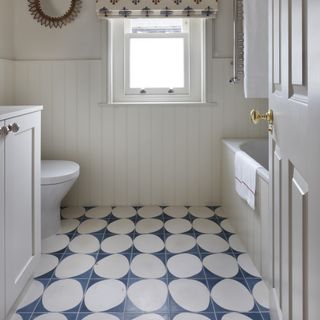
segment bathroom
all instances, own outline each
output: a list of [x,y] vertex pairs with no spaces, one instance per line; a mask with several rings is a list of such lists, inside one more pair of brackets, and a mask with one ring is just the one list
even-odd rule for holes
[[312,320],[320,317],[317,299],[320,293],[318,240],[320,171],[319,167],[320,149],[316,131],[320,113],[319,87],[320,47],[314,31],[319,27],[320,5],[317,0],[260,0],[253,4],[251,0],[156,1],[62,0],[0,0],[0,320],[52,320],[236,320],[257,319]]

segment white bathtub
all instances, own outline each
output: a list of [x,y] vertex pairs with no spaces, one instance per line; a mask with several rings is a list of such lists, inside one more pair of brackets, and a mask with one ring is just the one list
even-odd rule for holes
[[[222,146],[222,202],[224,212],[229,219],[248,251],[255,264],[263,277],[269,278],[269,273],[270,257],[268,257],[269,250],[269,238],[267,233],[269,220],[268,217],[268,186],[269,182],[268,163],[268,139],[224,139]],[[256,209],[252,210],[238,195],[235,190],[234,161],[236,150],[241,150],[245,152],[263,166],[257,170],[256,197]]]

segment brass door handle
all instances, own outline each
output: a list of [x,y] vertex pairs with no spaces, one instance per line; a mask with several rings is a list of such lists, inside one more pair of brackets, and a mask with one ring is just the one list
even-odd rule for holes
[[268,131],[272,133],[273,129],[273,119],[274,119],[273,115],[273,111],[270,109],[268,110],[266,114],[262,114],[258,111],[254,109],[252,109],[250,113],[250,116],[252,123],[257,124],[262,120],[267,121],[268,123]]

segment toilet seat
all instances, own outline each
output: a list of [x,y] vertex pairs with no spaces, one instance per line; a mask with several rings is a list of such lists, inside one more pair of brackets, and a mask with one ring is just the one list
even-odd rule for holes
[[41,185],[49,185],[62,183],[75,178],[79,177],[80,166],[76,163],[71,161],[55,160],[41,160]]

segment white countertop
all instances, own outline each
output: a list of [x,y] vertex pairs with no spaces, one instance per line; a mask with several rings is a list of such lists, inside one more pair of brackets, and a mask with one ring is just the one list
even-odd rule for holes
[[8,119],[22,115],[39,111],[40,111],[44,108],[41,106],[0,106],[0,121]]

